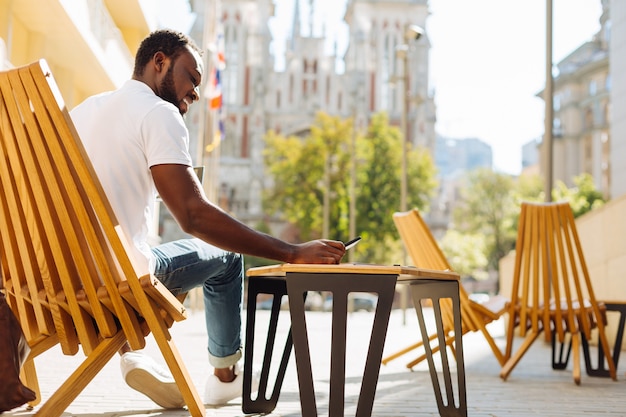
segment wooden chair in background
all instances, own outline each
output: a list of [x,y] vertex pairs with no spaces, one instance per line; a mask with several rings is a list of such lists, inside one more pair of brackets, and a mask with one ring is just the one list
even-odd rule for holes
[[[407,212],[395,213],[393,219],[407,251],[416,267],[435,270],[451,271],[452,269],[434,237],[416,208]],[[506,359],[487,328],[486,325],[499,319],[505,310],[508,299],[497,295],[482,304],[471,300],[462,285],[460,285],[460,299],[463,334],[472,331],[481,331],[499,363],[503,365]],[[446,344],[454,354],[454,345],[455,337],[452,316],[452,309],[448,300],[442,299],[442,311]],[[382,363],[386,364],[390,361],[423,346],[423,340],[383,358]],[[405,365],[410,369],[425,359],[427,355],[423,354]],[[428,337],[430,341],[437,339],[437,333],[435,332]],[[433,347],[433,352],[437,352],[441,346]]]
[[[590,279],[571,208],[568,203],[526,203],[522,203],[517,239],[511,301],[508,308],[507,344],[505,357],[509,358],[502,368],[500,376],[505,380],[542,331],[546,341],[558,341],[561,345],[570,343],[573,354],[573,377],[576,384],[580,384],[580,352],[582,340],[589,341],[592,335],[591,330],[597,327],[599,344],[604,353],[609,375],[616,380],[616,370],[605,332],[605,310],[603,305],[596,300]],[[514,331],[519,322],[519,336],[525,337],[518,350],[513,354]],[[555,348],[553,343],[553,368],[560,369],[554,360]]]
[[86,358],[37,412],[38,416],[59,417],[127,340],[133,349],[143,349],[146,335],[152,333],[193,417],[205,416],[204,407],[168,331],[172,323],[185,318],[185,308],[156,278],[136,267],[129,256],[128,246],[78,137],[46,62],[42,61],[0,73],[0,261],[7,299],[23,329],[32,351],[24,367],[24,383],[39,394],[34,406],[41,400],[34,364],[36,357],[59,343],[64,355],[75,355],[81,348]]

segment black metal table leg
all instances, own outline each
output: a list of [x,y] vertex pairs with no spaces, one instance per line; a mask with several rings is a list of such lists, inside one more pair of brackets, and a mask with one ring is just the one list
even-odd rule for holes
[[329,409],[329,417],[344,417],[347,308],[348,294],[353,291],[365,291],[379,294],[360,392],[355,417],[367,417],[371,416],[382,356],[395,289],[397,275],[373,275],[302,273],[291,273],[286,276],[290,309],[302,413],[302,417],[314,417],[318,416],[312,374],[310,353],[306,325],[303,295],[308,291],[329,291],[333,293],[331,361]]
[[[552,368],[555,370],[565,370],[567,366],[570,356],[572,348],[571,335],[570,336],[570,341],[561,343],[557,341],[556,332],[552,329],[552,339],[551,343],[552,351]],[[586,341],[583,336],[583,345]]]
[[[617,369],[624,334],[624,330],[626,322],[626,302],[623,303],[605,302],[606,310],[620,313],[615,342],[612,353],[615,366]],[[583,336],[582,340],[582,344],[587,374],[590,376],[606,377],[610,377],[610,372],[605,366],[605,353],[600,343],[598,343],[598,357],[597,366],[595,369],[591,362],[591,356],[589,350],[589,343]]]
[[[462,337],[459,285],[457,281],[420,280],[409,281],[414,305],[417,314],[434,390],[440,416],[445,417],[467,417],[466,387]],[[440,300],[446,298],[451,299],[453,306],[454,331],[455,335],[454,341],[457,367],[457,381],[458,403],[454,397],[454,390],[450,368],[450,361],[446,347],[445,333],[443,327],[443,322],[440,304]],[[431,299],[437,330],[439,351],[442,364],[445,399],[439,381],[431,347],[421,302],[425,299]]]
[[[264,277],[250,277],[248,281],[248,292],[245,349],[244,350],[244,365],[242,411],[246,413],[270,413],[275,409],[280,393],[292,347],[292,338],[290,330],[287,338],[273,389],[268,398],[267,394],[272,354],[274,350],[276,331],[282,298],[287,294],[286,285],[284,278]],[[272,307],[268,329],[262,368],[260,376],[258,393],[256,398],[252,398],[252,384],[254,340],[257,294],[271,294],[273,298]]]

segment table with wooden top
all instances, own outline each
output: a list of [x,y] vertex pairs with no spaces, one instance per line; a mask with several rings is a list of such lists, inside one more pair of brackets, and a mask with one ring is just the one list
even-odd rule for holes
[[[430,270],[412,267],[346,263],[337,265],[305,264],[283,264],[252,268],[247,271],[248,284],[247,314],[244,365],[244,383],[242,408],[245,413],[270,413],[276,407],[292,345],[294,345],[302,415],[306,417],[318,415],[313,382],[309,345],[305,317],[305,299],[308,291],[331,292],[333,296],[331,356],[329,396],[329,417],[344,416],[345,395],[346,334],[349,292],[370,292],[378,295],[372,330],[355,417],[365,417],[371,415],[391,308],[397,283],[409,285],[423,338],[437,404],[441,416],[467,416],[466,396],[462,338],[456,340],[455,353],[457,365],[456,391],[450,370],[447,350],[440,351],[442,378],[439,378],[428,336],[421,300],[429,300],[432,307],[441,347],[445,345],[439,299],[448,298],[453,302],[455,334],[461,334],[461,323],[459,293],[459,274],[449,271]],[[252,398],[251,387],[257,298],[258,294],[272,294],[273,300],[257,397]],[[287,295],[291,321],[291,330],[287,338],[272,392],[267,393],[271,361],[282,297]],[[445,382],[441,388],[440,380]]]

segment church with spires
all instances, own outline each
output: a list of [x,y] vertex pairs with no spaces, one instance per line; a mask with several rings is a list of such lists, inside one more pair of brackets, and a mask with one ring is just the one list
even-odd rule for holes
[[[272,183],[265,175],[263,159],[264,136],[269,129],[286,136],[307,136],[317,113],[321,111],[344,119],[353,118],[357,130],[364,131],[375,113],[386,112],[392,125],[402,126],[404,91],[408,98],[407,123],[408,139],[413,145],[435,149],[435,105],[428,81],[429,40],[426,32],[417,39],[405,40],[405,29],[409,24],[424,28],[429,13],[427,0],[346,0],[342,24],[347,26],[346,50],[339,56],[336,46],[330,54],[325,46],[328,42],[323,15],[317,13],[319,0],[294,0],[290,31],[284,46],[284,55],[274,56],[272,49],[273,40],[269,20],[275,18],[276,2],[269,0],[220,0],[212,10],[206,10],[207,2],[191,0],[191,8],[198,17],[190,35],[198,41],[208,36],[219,40],[225,63],[219,75],[222,98],[221,107],[213,113],[220,130],[219,146],[204,147],[203,163],[208,169],[205,180],[216,172],[219,183],[213,184],[219,205],[253,227],[265,219],[262,207],[262,191]],[[402,58],[397,53],[398,45],[408,45],[406,53],[408,73],[404,78]],[[197,129],[197,117],[188,119],[192,139]],[[284,62],[283,68],[277,69],[276,60]],[[408,89],[403,85],[407,79]]]

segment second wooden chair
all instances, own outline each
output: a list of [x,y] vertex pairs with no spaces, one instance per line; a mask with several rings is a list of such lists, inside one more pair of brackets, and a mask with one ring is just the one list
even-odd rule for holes
[[[421,268],[439,270],[452,270],[452,269],[434,237],[416,208],[407,212],[400,212],[393,215],[394,222],[401,236],[403,242],[415,266]],[[481,331],[501,366],[507,360],[486,326],[490,323],[499,319],[504,312],[508,299],[497,295],[482,303],[476,302],[470,299],[465,289],[460,284],[460,299],[463,333],[474,331]],[[452,306],[442,305],[442,310],[446,340],[446,344],[454,353],[454,342],[456,336],[453,329],[452,312]],[[382,363],[386,364],[390,361],[423,346],[424,342],[420,341],[401,350],[383,358]],[[410,369],[425,359],[427,355],[423,354],[405,365]],[[432,341],[436,339],[437,335],[435,331],[428,339]],[[433,352],[438,351],[440,347],[434,347]],[[449,300],[442,300],[443,304]]]
[[[505,380],[536,339],[543,333],[546,341],[552,341],[554,350],[555,342],[568,345],[573,353],[573,377],[576,384],[581,384],[580,352],[582,345],[592,337],[592,329],[597,328],[599,343],[604,353],[609,375],[616,380],[616,369],[605,332],[606,308],[595,296],[570,205],[566,202],[550,203],[536,203],[524,202],[521,206],[513,278],[511,302],[507,308],[508,318],[506,356],[509,360],[503,365],[500,375]],[[515,332],[515,327],[519,327],[519,335],[525,339],[516,352],[512,355]],[[568,359],[555,363],[553,350],[553,369],[564,369]]]

